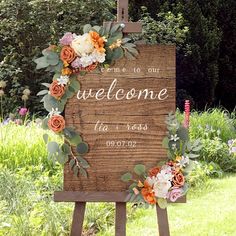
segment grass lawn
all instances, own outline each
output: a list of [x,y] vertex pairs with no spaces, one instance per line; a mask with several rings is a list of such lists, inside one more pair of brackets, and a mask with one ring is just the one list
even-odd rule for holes
[[[177,236],[183,235],[188,236],[236,236],[236,226],[235,222],[236,216],[236,175],[232,175],[221,179],[216,179],[210,180],[209,185],[202,191],[193,192],[189,194],[187,204],[174,204],[168,207],[171,236]],[[127,232],[127,236],[158,236],[156,215],[154,209],[139,209],[128,219]],[[110,236],[114,235],[114,228],[110,228],[106,232],[102,232],[97,235],[101,236]]]

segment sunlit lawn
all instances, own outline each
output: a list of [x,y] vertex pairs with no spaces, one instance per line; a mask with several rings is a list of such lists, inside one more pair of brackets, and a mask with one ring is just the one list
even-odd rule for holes
[[[220,179],[210,180],[210,185],[202,192],[189,193],[187,204],[179,204],[173,205],[168,208],[171,236],[178,236],[182,235],[187,236],[236,236],[236,226],[235,222],[236,216],[236,175]],[[154,209],[138,209],[128,221],[127,230],[127,236],[153,236],[158,235],[156,215]],[[101,232],[98,236],[109,236],[114,235],[114,227],[105,232]]]

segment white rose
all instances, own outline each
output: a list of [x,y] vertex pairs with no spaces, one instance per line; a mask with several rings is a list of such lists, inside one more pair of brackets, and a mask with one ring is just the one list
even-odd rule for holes
[[94,52],[92,54],[93,58],[94,56],[95,61],[100,62],[98,63],[102,63],[106,60],[105,59],[106,54],[105,53],[101,53],[96,50],[94,50]]
[[80,58],[80,62],[83,68],[84,66],[84,68],[94,63],[94,59],[93,56],[89,55],[86,55]]
[[93,52],[94,48],[94,46],[91,39],[90,35],[87,33],[78,36],[72,41],[71,46],[79,57],[84,56]]
[[171,182],[169,181],[164,181],[162,182],[156,182],[153,187],[154,192],[156,197],[161,198],[167,198],[169,189],[171,188]]

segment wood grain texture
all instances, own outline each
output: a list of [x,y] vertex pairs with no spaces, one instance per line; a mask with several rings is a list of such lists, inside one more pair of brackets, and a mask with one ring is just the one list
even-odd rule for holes
[[170,236],[169,224],[168,219],[167,209],[162,209],[157,205],[156,204],[156,209],[158,222],[159,236]]
[[[112,99],[106,99],[98,101],[94,98],[90,98],[86,100],[78,100],[76,96],[69,100],[66,106],[65,113],[66,125],[75,127],[82,134],[83,138],[89,145],[90,151],[85,157],[92,167],[88,169],[89,179],[82,177],[76,178],[72,173],[67,163],[64,169],[64,191],[87,191],[116,192],[125,191],[128,187],[120,179],[121,175],[128,171],[132,171],[135,164],[144,163],[148,168],[155,166],[158,161],[166,159],[166,151],[162,146],[162,141],[166,133],[166,126],[164,122],[167,114],[175,109],[175,46],[138,46],[140,54],[137,60],[131,61],[124,59],[117,62],[113,67],[103,71],[102,73],[94,73],[78,78],[81,83],[81,91],[92,89],[94,92],[104,87],[104,94],[107,95],[107,90],[114,79],[117,79],[117,84],[115,90],[122,89],[126,92],[133,88],[138,91],[145,89],[156,91],[158,93],[161,89],[166,88],[168,92],[168,98],[164,101],[145,99],[118,100]],[[109,128],[106,132],[102,132],[94,128],[98,121]],[[142,124],[141,130],[137,130],[140,124]],[[146,130],[142,128],[144,125],[148,126]],[[136,128],[132,128],[134,124],[136,124]]]
[[72,222],[71,233],[70,235],[73,236],[82,236],[83,226],[84,217],[85,213],[86,202],[75,202],[75,207],[74,209]]
[[126,203],[120,202],[116,202],[116,208],[115,225],[115,236],[126,236],[126,221],[127,217],[126,212]]

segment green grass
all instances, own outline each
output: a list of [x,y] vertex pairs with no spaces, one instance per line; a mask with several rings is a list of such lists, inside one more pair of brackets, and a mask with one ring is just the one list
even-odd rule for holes
[[[189,194],[187,204],[172,204],[168,209],[170,227],[171,235],[174,236],[184,235],[195,236],[234,236],[236,231],[235,221],[236,215],[236,206],[235,202],[236,196],[236,188],[234,187],[236,182],[236,174],[222,179],[211,179],[207,188],[199,191],[195,190]],[[150,236],[154,236],[158,235],[156,214],[154,209],[139,209],[128,219],[127,230],[127,236],[142,236],[146,235]],[[114,226],[105,232],[100,232],[97,236],[110,236],[114,235]],[[204,188],[207,187],[203,185]]]
[[[17,126],[14,124],[9,124],[4,126],[0,126],[0,163],[9,168],[14,169],[22,167],[34,165],[34,166],[39,165],[43,165],[46,167],[52,167],[51,162],[47,158],[47,151],[42,137],[45,131],[38,127],[36,124],[32,123],[31,125],[27,126]],[[58,140],[58,137],[54,135],[50,132],[47,132],[53,140]]]
[[203,137],[206,132],[206,126],[210,126],[212,135],[216,135],[218,129],[220,133],[219,135],[221,139],[225,142],[226,142],[230,139],[236,138],[236,119],[235,112],[231,113],[225,110],[217,109],[210,109],[205,112],[200,113],[198,112],[193,112],[191,113],[190,124],[190,134],[192,138],[196,138]]

